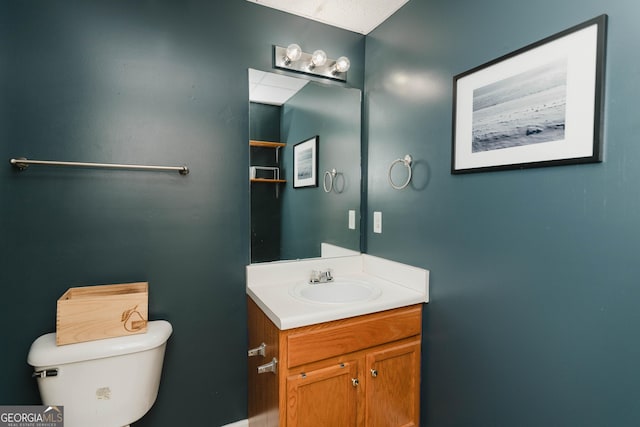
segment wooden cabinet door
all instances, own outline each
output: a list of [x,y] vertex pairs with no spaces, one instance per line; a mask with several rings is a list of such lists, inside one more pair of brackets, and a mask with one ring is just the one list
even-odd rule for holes
[[357,403],[360,387],[357,377],[357,361],[352,361],[325,367],[301,374],[287,376],[287,408],[286,413],[287,427],[348,427],[357,425]]
[[366,400],[365,423],[367,427],[407,427],[419,425],[420,364],[420,338],[411,341],[388,346],[368,353],[366,359]]

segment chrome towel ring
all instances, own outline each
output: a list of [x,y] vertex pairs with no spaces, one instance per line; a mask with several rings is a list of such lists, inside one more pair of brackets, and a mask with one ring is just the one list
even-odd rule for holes
[[[323,188],[326,193],[328,193],[332,191],[334,187],[334,180],[338,174],[336,169],[334,168],[330,171],[325,171],[323,179]],[[329,180],[327,185],[327,176]]]
[[[393,161],[390,165],[388,171],[388,179],[390,184],[394,189],[399,190],[406,188],[410,182],[412,177],[412,156],[408,154],[401,159],[400,158]],[[396,164],[400,164],[400,163],[404,165],[407,169],[407,176],[406,181],[402,184],[397,184],[393,182],[392,175],[392,170]]]

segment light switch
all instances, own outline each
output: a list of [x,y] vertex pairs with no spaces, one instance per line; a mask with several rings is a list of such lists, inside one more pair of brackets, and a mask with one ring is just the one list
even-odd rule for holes
[[355,230],[356,226],[355,219],[355,210],[349,210],[348,213],[348,228],[354,230]]
[[378,211],[375,211],[373,217],[373,229],[374,233],[382,233],[382,212]]

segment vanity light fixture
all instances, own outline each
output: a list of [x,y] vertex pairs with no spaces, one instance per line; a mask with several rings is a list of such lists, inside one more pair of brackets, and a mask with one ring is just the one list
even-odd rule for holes
[[343,55],[336,60],[328,58],[324,51],[319,49],[310,54],[303,52],[299,45],[294,43],[286,47],[274,46],[273,51],[273,67],[282,69],[345,82],[347,78],[346,74],[350,66],[350,62],[348,58]]
[[345,56],[340,56],[336,61],[333,67],[332,72],[335,73],[345,73],[349,70],[350,66],[350,62],[348,58]]
[[309,69],[312,70],[316,68],[317,67],[322,66],[326,63],[327,59],[327,57],[326,53],[322,50],[317,50],[313,52],[313,53],[310,60]]
[[284,58],[285,65],[289,65],[292,62],[298,61],[301,57],[302,55],[302,51],[299,45],[294,43],[295,44],[290,44],[286,49],[285,53]]

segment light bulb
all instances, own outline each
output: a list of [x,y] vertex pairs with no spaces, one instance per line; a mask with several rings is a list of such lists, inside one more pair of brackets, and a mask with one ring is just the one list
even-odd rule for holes
[[349,70],[350,66],[350,62],[348,58],[344,56],[340,56],[336,61],[334,67],[336,72],[343,73]]
[[326,53],[322,50],[317,50],[312,53],[310,68],[313,68],[317,66],[321,66],[325,64],[327,59],[327,57]]
[[287,66],[290,62],[299,60],[300,59],[302,55],[302,51],[300,46],[299,45],[294,43],[289,45],[286,50],[285,57],[285,63]]

